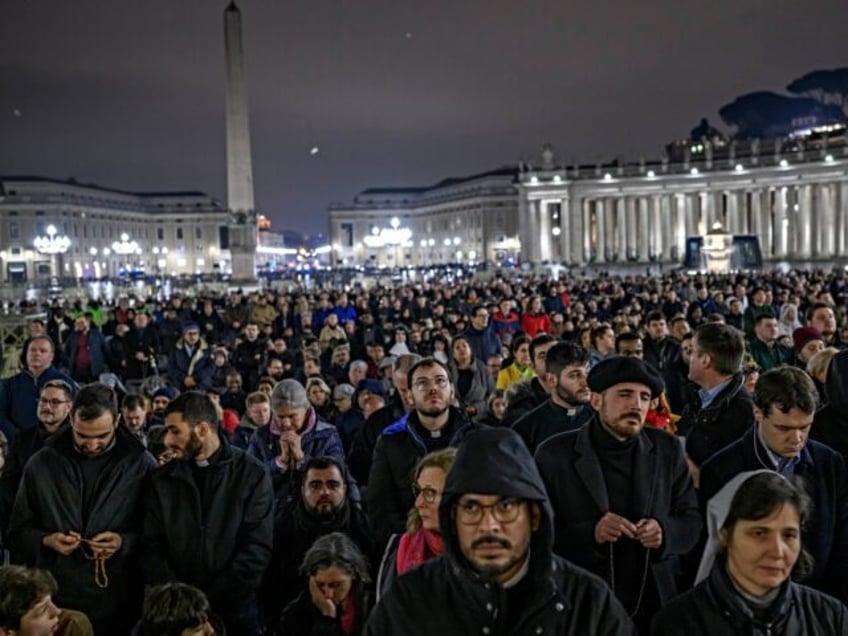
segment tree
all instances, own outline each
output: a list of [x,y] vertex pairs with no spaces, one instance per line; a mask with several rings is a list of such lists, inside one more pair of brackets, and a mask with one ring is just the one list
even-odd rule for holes
[[812,71],[793,81],[787,86],[787,90],[793,94],[806,96],[815,99],[823,104],[834,104],[839,106],[845,115],[848,115],[848,67],[835,69]]
[[777,137],[786,135],[799,127],[799,122],[812,120],[819,123],[830,122],[845,122],[846,118],[842,108],[834,105],[824,104],[810,97],[790,97],[767,91],[759,91],[742,95],[720,109],[719,114],[726,124],[736,129],[736,137],[741,139],[750,138]]

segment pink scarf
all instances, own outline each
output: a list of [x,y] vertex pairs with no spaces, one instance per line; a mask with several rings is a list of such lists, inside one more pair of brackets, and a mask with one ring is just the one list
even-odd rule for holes
[[397,573],[401,574],[410,569],[442,554],[443,550],[443,541],[439,533],[421,528],[412,534],[405,533],[401,537],[399,542],[396,562],[397,566]]

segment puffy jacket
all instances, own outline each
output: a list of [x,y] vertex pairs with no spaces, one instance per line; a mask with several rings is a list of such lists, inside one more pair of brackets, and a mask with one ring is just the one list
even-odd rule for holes
[[[276,462],[281,453],[280,432],[276,421],[273,417],[269,425],[258,427],[250,438],[247,448],[247,453],[262,462],[272,479],[274,490],[278,498],[287,496],[289,487],[294,480],[299,480],[301,473],[300,467],[283,471]],[[299,467],[304,466],[312,457],[329,456],[337,460],[340,464],[344,466],[344,451],[335,427],[320,419],[311,405],[307,410],[306,417],[308,422],[301,436],[301,448],[305,456]]]
[[747,604],[735,589],[727,574],[723,559],[716,562],[708,578],[691,590],[672,601],[657,613],[652,624],[651,633],[657,636],[764,636],[834,636],[838,634],[848,634],[848,610],[836,600],[815,590],[788,580],[782,585],[778,596],[769,608],[765,620],[758,621]]
[[627,636],[636,632],[622,607],[605,584],[597,577],[553,554],[553,517],[542,480],[524,443],[513,431],[501,427],[471,431],[461,448],[447,478],[439,510],[441,528],[450,528],[454,523],[454,506],[464,493],[488,493],[534,501],[540,508],[539,528],[531,534],[528,568],[523,581],[522,603],[506,607],[507,593],[503,586],[474,572],[462,554],[455,531],[443,533],[445,554],[405,573],[394,581],[372,613],[365,630],[366,636],[385,636],[399,634],[414,636],[485,634],[572,636],[580,635]]
[[525,414],[539,406],[550,398],[541,381],[537,376],[527,380],[521,380],[507,390],[507,405],[502,419],[505,426],[511,426]]
[[[154,459],[125,427],[118,426],[114,444],[97,478],[97,487],[87,519],[83,509],[83,478],[79,463],[79,452],[73,444],[73,431],[69,427],[51,437],[26,465],[12,512],[9,534],[15,560],[30,566],[46,568],[54,575],[60,588],[54,599],[61,605],[83,610],[92,620],[107,620],[127,611],[138,610],[137,562],[142,509],[142,493],[146,478],[156,465]],[[122,536],[122,548],[105,563],[106,572],[113,584],[103,588],[96,584],[94,563],[87,558],[84,546],[64,557],[41,543],[44,535],[77,531],[87,540],[106,530]]]

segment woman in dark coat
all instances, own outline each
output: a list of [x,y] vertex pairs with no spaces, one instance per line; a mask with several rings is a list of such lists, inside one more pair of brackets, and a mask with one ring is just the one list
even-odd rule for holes
[[710,500],[708,515],[710,536],[698,576],[700,582],[692,590],[673,600],[657,613],[652,624],[652,634],[667,636],[748,635],[754,634],[823,636],[848,633],[848,610],[834,598],[795,582],[791,578],[802,578],[811,568],[812,559],[801,547],[801,530],[810,512],[810,500],[801,485],[773,471],[765,470],[742,473],[734,478]]
[[371,608],[369,591],[370,579],[367,561],[350,538],[345,533],[337,532],[319,537],[306,554],[300,572],[308,578],[308,591],[303,592],[284,609],[276,634],[280,636],[358,636],[362,634],[364,625]]
[[463,335],[458,335],[453,339],[451,373],[456,392],[456,397],[462,406],[467,416],[472,419],[485,411],[488,395],[494,391],[494,382],[486,367],[485,362],[475,358],[469,340]]

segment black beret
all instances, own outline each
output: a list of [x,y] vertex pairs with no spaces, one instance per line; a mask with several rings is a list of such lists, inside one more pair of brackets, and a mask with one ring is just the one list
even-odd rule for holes
[[626,356],[616,356],[597,363],[591,370],[588,376],[588,386],[594,393],[601,393],[607,389],[618,384],[631,382],[643,384],[651,390],[652,399],[658,397],[664,389],[664,383],[662,377],[650,366],[640,359]]

